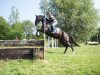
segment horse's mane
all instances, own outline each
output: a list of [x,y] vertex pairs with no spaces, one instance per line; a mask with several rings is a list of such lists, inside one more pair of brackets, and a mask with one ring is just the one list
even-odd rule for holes
[[45,18],[48,23],[52,23],[51,22],[49,19],[42,15],[37,15],[43,18]]

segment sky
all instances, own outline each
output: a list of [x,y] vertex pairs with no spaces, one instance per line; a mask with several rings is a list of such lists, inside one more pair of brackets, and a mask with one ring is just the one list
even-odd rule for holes
[[11,12],[11,7],[14,6],[15,6],[16,10],[17,8],[19,12],[19,17],[21,21],[24,20],[28,20],[28,19],[32,21],[33,23],[34,21],[35,17],[36,16],[34,15],[41,14],[41,10],[40,12],[39,6],[40,0],[0,0],[0,16],[3,16],[8,22],[8,17],[10,16]]
[[[33,23],[35,20],[35,15],[41,14],[41,11],[39,7],[39,4],[41,0],[0,0],[0,16],[3,16],[6,20],[7,22],[8,20],[8,19],[11,13],[11,7],[14,6],[15,6],[16,10],[17,8],[19,12],[19,17],[21,21],[25,20],[29,20],[28,19],[32,21]],[[100,0],[94,0],[94,6],[96,9],[100,9]]]

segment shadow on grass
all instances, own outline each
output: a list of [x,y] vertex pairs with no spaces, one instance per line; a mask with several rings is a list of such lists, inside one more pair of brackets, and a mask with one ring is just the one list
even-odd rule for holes
[[53,54],[57,53],[55,54],[65,54],[62,52],[63,53],[59,52],[55,51],[56,52],[49,51],[45,51],[48,53]]

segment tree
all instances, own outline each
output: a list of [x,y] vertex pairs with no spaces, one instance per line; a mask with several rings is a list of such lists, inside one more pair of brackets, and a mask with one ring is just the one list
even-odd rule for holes
[[24,32],[22,28],[22,23],[18,22],[14,24],[13,23],[12,28],[10,38],[11,39],[15,39],[17,37],[18,39],[22,39],[26,36],[24,36]]
[[29,20],[25,20],[24,22],[23,20],[22,26],[24,33],[27,39],[28,39],[32,38],[34,26],[32,22]]
[[[49,5],[47,6],[52,8],[49,8],[49,10],[52,9],[51,12],[56,16],[59,23],[58,26],[59,27],[66,32],[72,34],[75,38],[76,39],[80,41],[84,41],[86,40],[97,31],[96,26],[97,28],[97,24],[99,20],[99,16],[96,9],[95,9],[93,4],[93,0],[77,0],[79,1],[75,0],[49,0],[50,6]],[[42,11],[45,9],[41,8]],[[41,5],[43,6],[42,3]]]
[[11,28],[7,22],[6,22],[4,18],[0,16],[0,40],[5,40],[10,39],[10,36]]
[[19,13],[18,9],[15,8],[15,6],[12,6],[11,9],[11,14],[8,19],[10,25],[14,25],[12,24],[19,22]]
[[40,4],[40,8],[43,14],[44,13],[45,15],[46,11],[51,11],[52,7],[51,9],[52,5],[51,7],[51,2],[47,0],[41,0]]

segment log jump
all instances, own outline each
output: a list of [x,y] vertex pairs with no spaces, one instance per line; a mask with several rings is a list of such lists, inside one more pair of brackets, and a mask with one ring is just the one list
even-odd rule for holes
[[23,41],[23,40],[18,41],[10,40],[2,40],[4,41],[0,41],[0,59],[21,59],[19,58],[26,59],[37,59],[35,58],[43,59],[44,57],[44,40],[27,40]]

